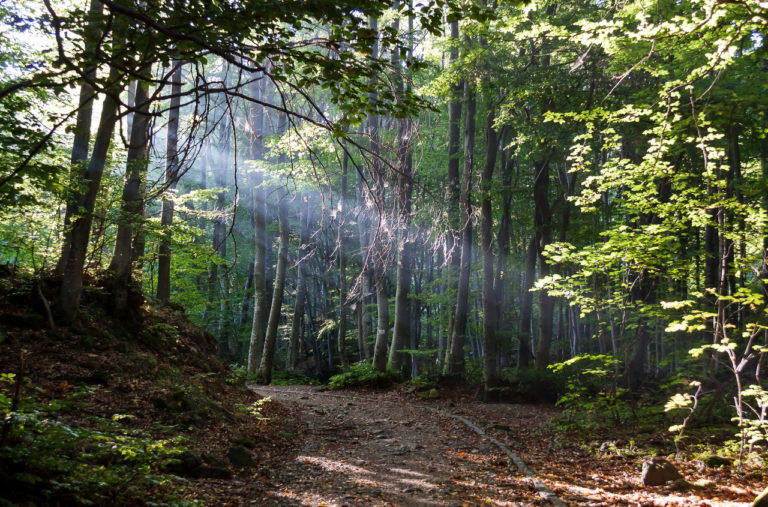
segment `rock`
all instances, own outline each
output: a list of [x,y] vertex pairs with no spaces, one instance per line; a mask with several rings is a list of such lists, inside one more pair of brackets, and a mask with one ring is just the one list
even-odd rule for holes
[[227,458],[232,465],[239,467],[246,467],[251,468],[257,465],[253,459],[252,455],[246,448],[239,446],[233,446],[227,452]]
[[166,468],[167,471],[176,475],[189,477],[194,476],[197,469],[203,465],[203,460],[192,452],[188,451],[185,451],[175,457],[175,462],[170,464]]
[[653,486],[662,485],[683,478],[682,476],[670,462],[660,458],[653,458],[644,462],[642,468],[641,481],[644,486]]

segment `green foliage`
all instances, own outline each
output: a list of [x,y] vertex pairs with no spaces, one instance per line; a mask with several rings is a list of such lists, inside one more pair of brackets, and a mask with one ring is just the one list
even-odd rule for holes
[[271,397],[264,397],[250,404],[246,405],[237,405],[238,409],[243,413],[253,417],[259,421],[265,421],[269,419],[262,414],[266,405],[272,402]]
[[[174,463],[178,455],[184,451],[182,438],[156,439],[149,431],[130,427],[131,414],[115,414],[111,419],[92,418],[87,427],[69,424],[62,416],[64,409],[80,409],[79,398],[91,393],[82,390],[75,392],[63,400],[39,401],[26,397],[20,400],[16,411],[12,410],[12,399],[5,395],[0,395],[0,414],[4,421],[4,437],[0,445],[0,464],[4,469],[5,492],[10,500],[24,502],[26,496],[45,499],[55,504],[80,505],[134,505],[138,503],[160,505],[197,505],[197,503],[180,499],[178,478],[162,472],[164,468]],[[13,375],[3,374],[2,381],[11,382]]]
[[624,397],[627,390],[618,386],[618,372],[620,361],[609,355],[600,355],[584,354],[550,366],[551,371],[561,377],[565,384],[565,393],[557,400],[557,405],[564,407],[565,427],[578,427],[586,429],[599,428],[610,423],[618,425],[624,422],[631,414],[631,407]]
[[[762,365],[768,349],[762,342],[768,328],[765,324],[766,307],[764,295],[748,287],[741,286],[730,295],[722,295],[713,290],[707,292],[716,298],[714,310],[706,301],[696,300],[670,303],[688,310],[680,319],[669,324],[666,331],[691,333],[710,332],[713,336],[713,341],[690,349],[689,354],[695,359],[705,358],[707,367],[716,361],[730,372],[733,385],[730,389],[733,401],[732,421],[737,427],[738,458],[741,464],[746,453],[765,452],[768,447],[768,391],[762,378]],[[702,380],[691,382],[697,389],[695,394],[675,393],[667,403],[665,411],[684,410],[688,412],[681,424],[673,425],[669,430],[677,433],[677,439],[683,439],[689,421],[697,409],[702,391]],[[737,325],[731,311],[735,308],[740,308],[746,318]],[[747,370],[746,366],[753,363],[754,367]]]
[[356,388],[386,388],[392,386],[396,380],[396,374],[388,371],[382,372],[373,368],[370,363],[363,361],[350,366],[350,371],[332,376],[329,380],[327,385],[331,389]]

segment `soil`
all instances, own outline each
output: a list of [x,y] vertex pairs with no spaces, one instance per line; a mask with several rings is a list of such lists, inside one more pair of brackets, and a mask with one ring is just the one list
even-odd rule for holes
[[508,456],[491,442],[470,430],[461,422],[426,408],[441,408],[439,403],[419,403],[407,402],[393,394],[336,394],[318,393],[309,387],[271,387],[253,387],[259,395],[268,396],[285,405],[299,408],[306,425],[305,443],[299,455],[266,478],[263,495],[255,503],[259,505],[327,505],[346,506],[369,505],[436,506],[475,505],[485,503],[493,505],[546,504],[537,494],[531,481],[510,465]]
[[[695,489],[680,483],[650,488],[639,484],[641,457],[598,456],[547,436],[553,434],[548,423],[557,413],[554,409],[538,405],[506,404],[485,404],[470,400],[418,400],[399,392],[320,392],[305,386],[251,386],[256,393],[276,401],[301,417],[305,424],[298,455],[286,459],[282,466],[263,471],[259,494],[235,501],[232,505],[297,506],[456,506],[493,505],[594,505],[688,505],[692,506],[749,505],[760,488],[759,482],[730,471],[697,469],[676,463]],[[519,457],[537,478],[524,475],[506,450]],[[536,487],[535,482],[544,483],[557,495],[548,501]],[[455,416],[476,425],[485,435],[480,435]]]

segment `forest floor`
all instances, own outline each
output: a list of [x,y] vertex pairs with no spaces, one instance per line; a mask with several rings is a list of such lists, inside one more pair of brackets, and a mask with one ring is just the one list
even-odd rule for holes
[[[640,484],[641,458],[616,454],[603,457],[579,447],[578,443],[552,439],[551,422],[557,411],[541,405],[485,404],[470,400],[416,400],[402,392],[320,392],[305,386],[251,386],[254,391],[296,411],[305,424],[298,455],[286,457],[284,465],[265,472],[258,494],[243,505],[310,506],[402,505],[407,506],[542,505],[550,504],[585,505],[749,505],[761,486],[752,478],[730,471],[677,464],[688,481],[697,485],[693,488],[676,485],[645,487]],[[523,473],[499,443],[531,468],[537,480]],[[545,483],[557,495],[548,499],[535,486],[534,482]],[[473,431],[465,422],[475,424],[485,435]]]

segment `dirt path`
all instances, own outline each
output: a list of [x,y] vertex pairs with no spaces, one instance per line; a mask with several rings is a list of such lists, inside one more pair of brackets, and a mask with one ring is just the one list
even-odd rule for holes
[[267,477],[259,499],[251,501],[256,505],[309,505],[345,506],[368,505],[433,506],[549,504],[540,495],[534,480],[522,473],[514,462],[514,452],[501,448],[487,436],[480,435],[459,418],[453,417],[422,404],[344,394],[332,395],[314,392],[310,387],[253,387],[258,394],[299,407],[309,434],[300,436],[305,444],[298,457]]

